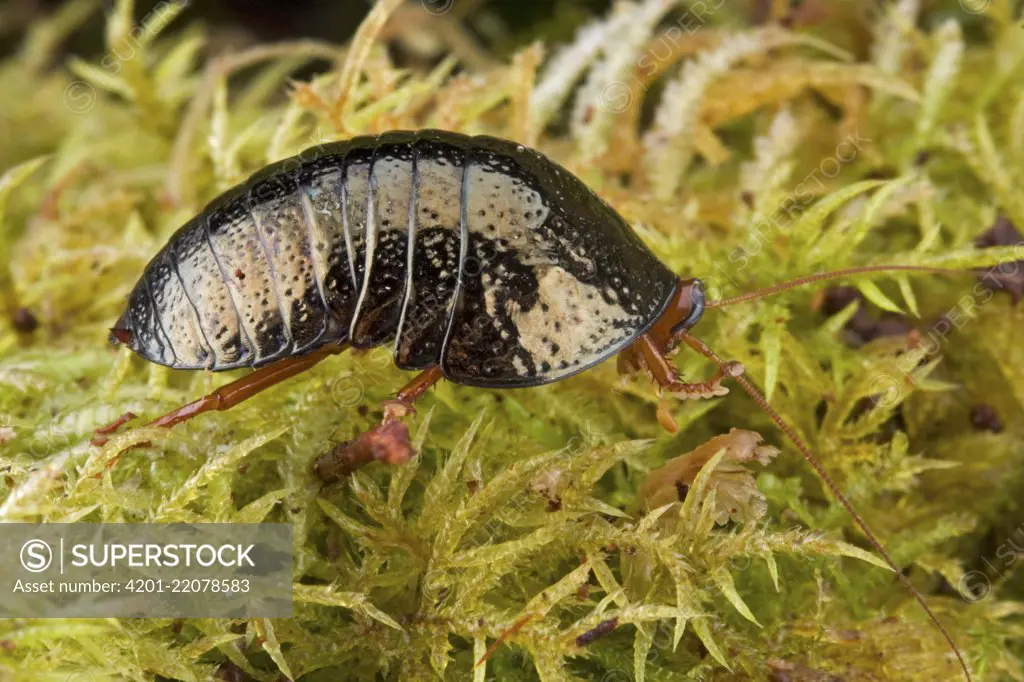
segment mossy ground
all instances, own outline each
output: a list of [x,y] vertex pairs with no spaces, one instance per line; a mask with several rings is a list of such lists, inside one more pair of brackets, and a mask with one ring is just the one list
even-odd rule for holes
[[[380,403],[405,381],[385,350],[340,356],[236,408],[166,431],[127,429],[100,448],[88,443],[93,430],[127,411],[154,417],[239,375],[170,372],[109,347],[106,334],[150,255],[209,199],[263,165],[325,140],[398,128],[438,127],[510,137],[536,146],[578,174],[628,219],[658,256],[681,274],[705,277],[713,299],[822,270],[879,262],[985,268],[1021,257],[1015,246],[978,250],[972,242],[1001,216],[1024,226],[1024,30],[1011,0],[873,3],[806,1],[779,25],[787,3],[624,2],[576,35],[557,22],[536,29],[567,44],[506,34],[508,54],[467,47],[458,0],[445,16],[391,0],[380,4],[348,47],[306,42],[261,46],[210,59],[203,30],[172,2],[142,17],[124,0],[107,17],[107,53],[54,62],[55,50],[99,3],[71,0],[0,66],[0,168],[0,282],[6,312],[0,326],[0,519],[7,521],[280,521],[295,526],[296,616],[286,619],[0,621],[0,679],[471,679],[953,680],[960,674],[943,640],[890,572],[863,560],[864,539],[778,430],[741,394],[669,407],[681,430],[668,436],[654,419],[658,398],[644,376],[624,385],[611,363],[550,387],[500,392],[441,385],[424,398],[410,424],[422,455],[402,468],[368,465],[347,483],[322,489],[309,470],[317,455],[376,423]],[[980,288],[972,277],[876,276],[855,278],[871,315],[896,310],[914,330],[852,347],[843,331],[856,305],[826,318],[815,287],[708,313],[697,332],[722,356],[743,362],[750,377],[804,437],[949,628],[981,680],[1024,680],[1018,547],[1024,546],[1021,494],[1024,465],[1024,314],[1007,293]],[[768,511],[717,526],[714,470],[706,468],[685,501],[646,516],[637,491],[650,470],[733,427],[758,431],[783,453],[757,474]],[[425,50],[427,68],[398,69],[382,47],[387,35]],[[972,427],[971,413],[982,404],[995,408],[1002,430]],[[683,351],[675,359],[687,378],[711,373],[703,359]],[[613,617],[618,627],[584,647],[575,638]],[[327,67],[309,83],[288,81],[295,69],[311,61]],[[404,32],[379,32],[387,11],[403,12]],[[32,333],[15,329],[19,307],[40,322]],[[751,27],[754,4],[766,9],[767,25]],[[473,665],[513,625],[484,665]]]

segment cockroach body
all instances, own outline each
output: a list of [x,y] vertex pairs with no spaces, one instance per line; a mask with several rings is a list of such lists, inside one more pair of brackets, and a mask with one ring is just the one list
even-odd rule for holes
[[[393,342],[395,364],[404,369],[439,367],[445,379],[461,384],[507,388],[548,383],[585,370],[629,346],[661,317],[681,287],[678,278],[645,247],[626,222],[569,172],[534,151],[504,140],[438,131],[388,133],[317,147],[314,155],[281,161],[221,196],[175,234],[147,267],[113,333],[147,360],[179,369],[223,370],[262,365],[346,342],[359,349]],[[689,288],[698,312],[702,295],[699,285]]]
[[[363,349],[391,342],[397,367],[424,370],[387,404],[382,424],[339,449],[339,464],[317,462],[316,472],[346,472],[372,458],[398,464],[413,455],[402,418],[416,398],[443,377],[457,384],[501,388],[536,386],[569,377],[617,354],[620,372],[648,371],[662,392],[685,399],[722,395],[722,381],[732,378],[764,410],[804,456],[949,642],[968,680],[970,671],[950,635],[802,440],[743,375],[740,363],[724,361],[689,332],[706,310],[760,298],[798,286],[868,272],[919,271],[952,274],[957,271],[921,266],[877,265],[817,274],[723,300],[706,300],[700,279],[680,279],[650,252],[622,217],[564,168],[520,144],[491,137],[428,130],[389,133],[327,144],[263,169],[241,185],[224,193],[175,233],[146,268],[110,336],[148,360],[174,368],[219,370],[252,367],[254,372],[150,423],[167,428],[206,411],[228,408],[350,346]],[[719,369],[709,381],[684,384],[667,357],[682,342],[711,360]],[[659,410],[659,423],[675,426],[666,410]]]

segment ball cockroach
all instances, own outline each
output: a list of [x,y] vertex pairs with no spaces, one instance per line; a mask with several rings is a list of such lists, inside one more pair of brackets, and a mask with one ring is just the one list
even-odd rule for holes
[[[723,360],[690,332],[706,310],[756,299],[805,284],[867,272],[898,271],[957,272],[921,266],[871,266],[818,274],[727,299],[707,300],[701,279],[681,279],[655,257],[621,216],[569,172],[530,148],[499,138],[426,130],[415,132],[396,131],[327,144],[265,168],[216,199],[176,232],[147,266],[110,336],[147,360],[176,369],[226,370],[251,366],[256,371],[154,421],[153,425],[169,427],[209,410],[224,410],[348,347],[367,348],[392,343],[397,367],[422,372],[386,404],[381,430],[394,437],[394,427],[416,398],[442,378],[460,384],[500,389],[537,386],[572,376],[617,355],[620,372],[648,371],[662,392],[685,399],[722,395],[724,379],[735,380],[792,441],[943,634],[970,680],[968,668],[950,635],[805,444],[744,376],[741,364]],[[718,372],[706,382],[684,383],[666,356],[683,343],[714,362]]]

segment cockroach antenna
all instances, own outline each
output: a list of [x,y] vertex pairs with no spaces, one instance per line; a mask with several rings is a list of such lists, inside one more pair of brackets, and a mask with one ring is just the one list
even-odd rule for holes
[[954,276],[962,276],[966,274],[975,274],[970,270],[960,270],[948,268],[914,265],[871,265],[850,268],[829,272],[813,274],[748,292],[733,297],[704,301],[704,307],[708,309],[725,307],[737,304],[766,298],[784,291],[815,283],[839,279],[860,274],[882,272],[921,272]]
[[[955,641],[921,594],[899,568],[884,547],[882,543],[853,505],[842,492],[808,446],[747,378],[740,374],[730,375],[789,439],[852,518],[877,553],[891,569],[903,585],[923,609],[949,645],[961,665],[964,675],[968,682],[972,682],[972,677],[967,663]],[[722,359],[702,341],[686,332],[682,332],[679,336],[689,347],[709,359],[723,372],[731,364]],[[840,273],[827,273],[838,276],[851,274],[850,270]]]

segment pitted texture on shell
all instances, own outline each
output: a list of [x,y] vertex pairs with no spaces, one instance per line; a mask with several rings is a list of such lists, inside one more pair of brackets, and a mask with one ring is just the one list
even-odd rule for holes
[[352,273],[353,285],[357,296],[361,293],[365,271],[365,259],[368,224],[368,213],[370,206],[370,169],[374,154],[374,148],[354,148],[345,158],[344,202],[345,210],[346,230],[351,239],[351,247],[349,255]]
[[[212,366],[214,358],[200,327],[196,310],[187,297],[183,285],[173,264],[173,242],[157,254],[148,267],[142,281],[136,285],[136,290],[143,288],[148,284],[154,304],[154,310],[169,341],[175,357],[175,366],[185,369],[196,369]],[[136,327],[129,326],[134,337]],[[144,356],[156,360],[153,356]]]
[[236,309],[239,313],[244,331],[254,347],[254,365],[282,356],[289,350],[291,344],[290,335],[283,318],[272,271],[247,203],[243,201],[235,201],[209,211],[208,226],[210,242],[220,267],[220,272],[227,284]]
[[327,333],[334,337],[347,334],[350,325],[358,291],[355,286],[350,254],[352,239],[347,230],[344,208],[344,167],[331,158],[310,165],[299,173],[298,180],[307,197],[306,212],[312,238],[314,268],[322,277],[322,292],[330,313],[329,318],[331,326]]
[[454,303],[459,268],[461,236],[461,198],[464,150],[433,140],[420,140],[415,146],[417,179],[414,202],[415,208],[409,242],[412,246],[411,267],[406,267],[406,294],[395,349],[395,364],[404,369],[419,369],[437,364]]
[[468,248],[461,275],[460,301],[441,361],[445,376],[462,384],[511,386],[536,384],[556,380],[592,366],[624,347],[655,320],[674,290],[676,278],[650,254],[619,216],[573,177],[534,152],[495,139],[473,153],[468,169],[465,208]]
[[247,195],[254,221],[269,261],[285,327],[290,330],[293,342],[292,353],[301,353],[313,347],[326,330],[327,315],[319,289],[320,285],[313,263],[309,229],[304,206],[305,194],[300,190],[290,174],[283,174],[258,182]]
[[399,322],[405,287],[410,217],[414,192],[414,164],[411,144],[382,144],[376,151],[370,177],[370,204],[366,235],[365,269],[360,296],[351,328],[350,340],[355,347],[371,347],[381,344],[395,334]]
[[202,214],[181,231],[174,242],[174,264],[181,279],[187,297],[198,313],[200,328],[213,353],[213,369],[224,369],[246,365],[250,362],[251,350],[245,343],[239,319],[228,289],[207,238],[206,214]]
[[162,364],[171,364],[174,360],[173,351],[165,337],[154,309],[154,305],[144,278],[130,294],[127,309],[114,328],[132,330],[129,346],[135,350],[159,359]]
[[535,152],[507,141],[435,131],[398,132],[326,145],[309,154],[272,165],[211,203],[201,216],[180,229],[145,272],[119,325],[134,330],[131,346],[150,360],[182,368],[254,366],[339,341],[369,347],[395,336],[395,362],[408,369],[440,365],[446,377],[458,383],[507,387],[535,385],[562,378],[595,364],[629,344],[655,321],[673,294],[677,278],[654,258],[621,218],[574,177]]

